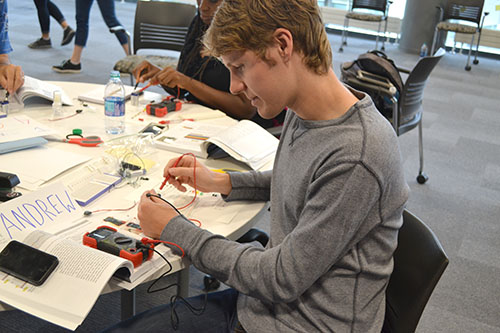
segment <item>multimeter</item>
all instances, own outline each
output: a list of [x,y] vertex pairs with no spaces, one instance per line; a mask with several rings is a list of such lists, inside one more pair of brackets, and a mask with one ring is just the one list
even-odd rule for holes
[[146,112],[148,115],[152,115],[157,117],[161,117],[165,116],[168,112],[177,111],[181,110],[182,104],[182,103],[174,99],[173,96],[168,96],[159,103],[151,103],[146,105]]
[[137,267],[152,257],[154,244],[149,244],[146,246],[140,246],[142,245],[141,241],[132,238],[118,232],[114,228],[107,226],[101,226],[91,232],[87,232],[83,237],[83,244],[87,246],[95,248],[129,260]]

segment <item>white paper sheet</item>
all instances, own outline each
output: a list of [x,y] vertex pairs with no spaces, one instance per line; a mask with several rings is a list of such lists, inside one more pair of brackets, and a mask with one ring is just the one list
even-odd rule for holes
[[92,157],[85,155],[61,150],[56,148],[44,146],[34,148],[13,152],[6,154],[0,155],[0,163],[2,171],[16,174],[19,178],[21,183],[17,186],[30,190],[36,190],[40,185],[72,167],[87,161]]

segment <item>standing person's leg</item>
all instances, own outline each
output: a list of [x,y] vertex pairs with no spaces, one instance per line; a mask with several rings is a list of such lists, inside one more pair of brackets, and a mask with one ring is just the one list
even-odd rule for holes
[[42,35],[42,37],[33,42],[27,45],[31,48],[36,49],[50,48],[51,44],[49,32],[50,32],[50,19],[48,5],[47,0],[34,0],[37,9],[37,13]]
[[71,58],[62,62],[62,64],[57,66],[53,66],[52,69],[57,72],[64,73],[77,73],[81,71],[81,64],[80,64],[82,52],[88,38],[89,26],[89,21],[90,11],[93,1],[94,0],[76,0],[76,20],[77,28],[76,33],[75,44]]
[[116,17],[114,4],[114,0],[97,0],[102,16],[108,28],[115,30],[115,34],[121,45],[127,55],[129,54],[129,46],[127,34],[125,32],[125,28],[121,24]]
[[53,1],[48,0],[47,5],[48,11],[50,15],[51,16],[60,24],[63,29],[63,38],[61,44],[62,45],[66,45],[70,43],[75,34],[75,32],[68,24],[64,16],[57,6],[52,2]]
[[[235,332],[235,328],[238,324],[238,321],[236,308],[238,293],[235,289],[228,289],[223,291],[208,294],[207,302],[203,313],[197,315],[193,314],[186,305],[181,302],[177,301],[175,308],[176,310],[176,315],[172,315],[172,308],[170,304],[162,305],[146,311],[137,315],[114,326],[103,332],[109,333],[128,332],[174,332],[177,325],[177,332]],[[203,306],[205,295],[192,297],[187,300],[192,307],[199,309]],[[174,321],[177,317],[178,322]]]

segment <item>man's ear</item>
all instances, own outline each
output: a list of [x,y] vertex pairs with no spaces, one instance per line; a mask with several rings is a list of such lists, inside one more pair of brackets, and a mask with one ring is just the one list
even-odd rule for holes
[[286,29],[282,28],[277,28],[273,34],[274,39],[277,45],[279,54],[286,64],[290,60],[293,50],[293,37],[290,31]]

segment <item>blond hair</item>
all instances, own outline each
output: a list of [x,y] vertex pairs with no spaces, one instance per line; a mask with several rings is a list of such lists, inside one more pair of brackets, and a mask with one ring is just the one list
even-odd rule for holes
[[303,61],[306,66],[318,74],[325,74],[331,66],[332,58],[330,44],[321,18],[316,0],[224,0],[219,7],[205,36],[203,42],[210,53],[216,57],[235,51],[244,51],[249,50],[255,52],[261,59],[266,60],[265,54],[268,47],[274,42],[273,37],[274,31],[279,28],[285,28],[291,32],[294,42],[294,48],[304,56]]

